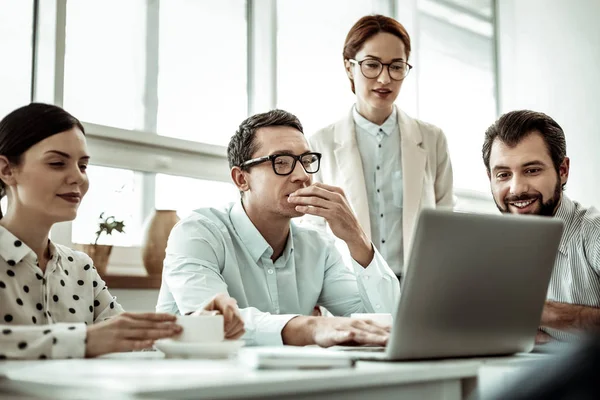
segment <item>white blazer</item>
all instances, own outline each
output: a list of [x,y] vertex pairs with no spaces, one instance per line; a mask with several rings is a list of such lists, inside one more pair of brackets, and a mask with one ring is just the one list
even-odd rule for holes
[[[452,168],[446,138],[440,128],[413,118],[397,108],[399,130],[401,138],[401,151],[403,182],[403,233],[404,259],[406,263],[418,214],[421,209],[443,207],[452,208],[454,204]],[[356,140],[355,125],[351,109],[345,118],[318,131],[308,139],[312,149],[323,154],[319,172],[314,176],[314,180],[342,188],[364,231],[371,239],[371,230],[369,214],[369,207],[361,157]]]

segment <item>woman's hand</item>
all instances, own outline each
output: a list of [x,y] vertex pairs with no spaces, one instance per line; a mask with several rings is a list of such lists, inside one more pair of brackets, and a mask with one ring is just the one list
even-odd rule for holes
[[181,326],[175,324],[176,317],[174,315],[162,313],[123,313],[108,320],[87,327],[86,348],[85,357],[94,357],[108,353],[133,351],[151,347],[156,339],[172,337],[178,335],[182,330]]

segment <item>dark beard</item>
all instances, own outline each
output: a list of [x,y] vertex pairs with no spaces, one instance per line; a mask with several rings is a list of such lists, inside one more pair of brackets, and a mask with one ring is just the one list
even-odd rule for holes
[[560,180],[561,179],[557,179],[557,182],[553,196],[544,204],[542,200],[542,196],[539,192],[534,195],[528,194],[523,194],[516,196],[511,196],[504,199],[504,203],[505,209],[502,209],[494,199],[496,205],[500,212],[505,213],[510,213],[509,203],[519,201],[524,201],[537,199],[541,205],[539,211],[534,215],[547,216],[553,216],[555,212],[557,206],[561,199],[562,187]]

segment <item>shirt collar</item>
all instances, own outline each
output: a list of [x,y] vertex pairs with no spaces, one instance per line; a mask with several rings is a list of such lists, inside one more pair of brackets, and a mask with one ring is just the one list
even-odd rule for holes
[[576,207],[574,202],[570,199],[563,193],[561,197],[561,201],[559,205],[555,214],[555,217],[563,221],[564,225],[562,234],[559,246],[559,251],[566,254],[567,243],[572,235],[570,234],[571,229],[571,225],[576,211]]
[[[0,256],[10,265],[13,261],[16,265],[26,258],[37,264],[37,255],[23,242],[7,229],[0,225]],[[48,241],[51,260],[55,254],[60,258],[56,247],[49,239]]]
[[397,125],[397,112],[396,107],[393,107],[392,113],[381,126],[377,125],[374,123],[368,120],[358,113],[355,105],[352,109],[352,113],[355,124],[370,134],[376,137],[381,130],[388,137],[394,130]]
[[[254,225],[247,215],[241,201],[234,203],[230,210],[230,219],[234,229],[244,244],[254,261],[257,262],[264,256],[270,258],[273,254],[273,250],[261,234]],[[293,242],[292,235],[293,224],[290,223],[290,233],[282,256],[286,262],[293,250]]]

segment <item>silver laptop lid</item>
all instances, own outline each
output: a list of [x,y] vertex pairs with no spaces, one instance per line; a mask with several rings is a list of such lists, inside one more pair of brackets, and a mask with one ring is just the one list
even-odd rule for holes
[[427,209],[421,212],[415,233],[399,304],[395,314],[394,325],[386,353],[391,359],[414,359],[505,354],[532,350],[562,232],[562,222],[554,218],[530,216],[466,214]]

